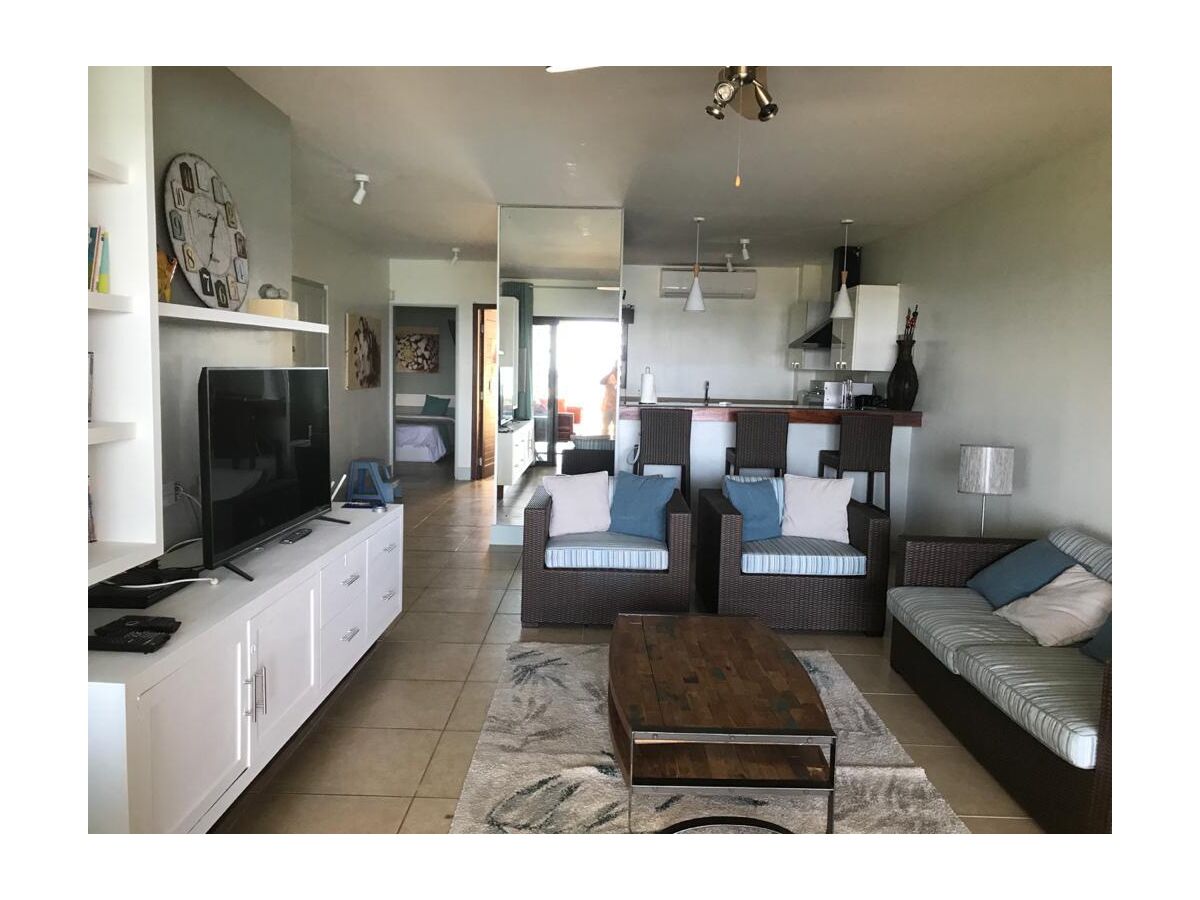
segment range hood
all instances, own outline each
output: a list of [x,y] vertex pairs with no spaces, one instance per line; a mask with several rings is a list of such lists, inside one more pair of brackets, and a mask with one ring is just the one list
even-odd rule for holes
[[788,344],[789,349],[831,349],[833,333],[833,319],[826,317],[823,321],[803,333]]
[[800,350],[827,349],[831,347],[833,335],[831,314],[832,303],[827,301],[810,301],[798,304],[789,312],[788,331],[788,348]]

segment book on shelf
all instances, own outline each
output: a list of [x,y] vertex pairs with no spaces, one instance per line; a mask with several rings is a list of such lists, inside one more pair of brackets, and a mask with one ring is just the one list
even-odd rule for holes
[[109,293],[109,233],[99,226],[89,226],[88,251],[88,290],[101,293]]
[[94,351],[88,351],[88,393],[87,397],[88,423],[91,424],[93,417],[94,377]]
[[93,508],[91,482],[91,478],[89,474],[88,481],[88,543],[96,542],[96,535]]

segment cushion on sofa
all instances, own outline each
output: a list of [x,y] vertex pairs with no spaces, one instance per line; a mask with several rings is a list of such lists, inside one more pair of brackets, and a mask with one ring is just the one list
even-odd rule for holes
[[784,475],[784,508],[782,531],[783,535],[822,539],[844,543],[849,543],[847,510],[853,487],[853,480],[849,478],[825,479],[794,475]]
[[742,542],[763,540],[780,536],[781,530],[774,490],[771,485],[764,481],[752,482],[735,482],[727,480],[726,487],[729,500],[742,516]]
[[666,541],[666,507],[675,491],[677,480],[673,477],[655,476],[642,476],[622,471],[616,475],[611,507],[611,519],[608,531],[629,535],[645,537],[660,541]]
[[1005,644],[976,644],[961,648],[956,654],[962,677],[975,687],[1010,718],[1060,757],[1078,768],[1094,768],[1096,758],[1105,666],[1071,647],[1051,648]]
[[1059,528],[1049,534],[1048,539],[1054,546],[1071,557],[1091,573],[1111,583],[1112,579],[1112,550],[1110,544],[1072,528]]
[[1112,605],[1112,585],[1087,571],[1083,566],[1077,564],[1070,567],[1048,584],[1026,597],[1014,601],[995,611],[996,615],[1019,626],[1034,637],[1040,645],[1050,647],[1064,646],[1091,639],[1099,630],[1111,613]]
[[571,534],[548,539],[545,554],[546,568],[565,569],[612,569],[650,571],[664,571],[668,569],[668,548],[666,543],[648,538],[605,531],[589,533]]
[[850,544],[804,537],[782,536],[776,538],[742,543],[741,572],[751,574],[823,575],[834,576],[861,576],[866,574],[867,560],[863,553]]
[[1109,662],[1112,657],[1112,619],[1111,614],[1094,637],[1081,648],[1084,653],[1102,662]]
[[545,476],[541,485],[550,495],[552,499],[548,529],[548,536],[553,537],[571,534],[606,531],[611,523],[609,477],[605,471],[585,474]]
[[980,594],[968,588],[925,587],[912,586],[892,588],[887,594],[887,606],[892,615],[953,673],[959,674],[957,655],[961,648],[971,644],[1004,643],[1036,646],[1035,640],[1019,627],[996,616],[992,607]]
[[979,592],[995,608],[999,608],[1012,601],[1030,594],[1047,584],[1076,562],[1044,538],[1019,547],[987,566],[967,581],[966,586]]
[[775,494],[778,510],[779,519],[781,524],[783,518],[784,496],[783,478],[779,477],[747,475],[725,475],[722,481],[722,494],[729,500],[728,486],[730,482],[742,484],[761,482],[765,481],[770,482]]

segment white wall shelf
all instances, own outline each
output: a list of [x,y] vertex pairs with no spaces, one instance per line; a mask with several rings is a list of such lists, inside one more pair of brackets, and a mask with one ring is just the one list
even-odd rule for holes
[[159,554],[159,545],[151,543],[96,541],[88,544],[89,585],[125,571]]
[[89,156],[88,169],[89,182],[100,183],[124,184],[130,181],[129,168],[104,157],[95,155]]
[[88,424],[88,446],[123,440],[132,440],[136,435],[136,427],[134,423],[111,422],[98,422],[94,421]]
[[264,329],[321,334],[329,334],[328,324],[322,324],[206,307],[166,303],[158,303],[158,316],[160,323],[171,321],[192,323],[200,325],[214,325]]
[[125,313],[131,312],[133,308],[133,299],[128,296],[95,292],[88,292],[88,309],[94,311]]

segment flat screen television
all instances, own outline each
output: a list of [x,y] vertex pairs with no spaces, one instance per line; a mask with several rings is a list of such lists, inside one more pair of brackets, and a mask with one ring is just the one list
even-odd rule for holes
[[200,481],[204,564],[210,570],[330,509],[329,386],[328,368],[203,368],[199,380]]

